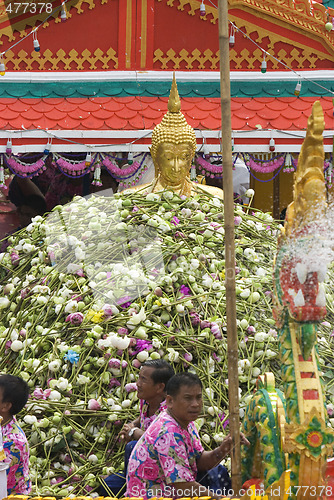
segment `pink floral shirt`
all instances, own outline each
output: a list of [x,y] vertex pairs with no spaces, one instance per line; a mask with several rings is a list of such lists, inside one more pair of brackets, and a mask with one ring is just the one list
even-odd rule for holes
[[29,449],[27,440],[24,431],[19,426],[14,415],[12,420],[2,427],[3,442],[3,446],[6,457],[5,462],[9,464],[9,468],[7,470],[7,489],[8,495],[13,494],[27,495],[31,490],[31,484],[29,476]]
[[170,484],[180,482],[190,482],[196,480],[197,470],[196,460],[200,458],[203,450],[197,430],[193,421],[189,424],[187,429],[184,429],[164,410],[142,436],[137,443],[131,454],[128,466],[127,479],[127,488],[126,497],[141,497],[145,499],[153,497],[171,497]]
[[159,408],[152,416],[148,416],[148,411],[149,407],[148,403],[144,400],[140,400],[140,428],[145,431],[157,417],[162,411],[167,409],[166,402],[164,399],[160,404]]

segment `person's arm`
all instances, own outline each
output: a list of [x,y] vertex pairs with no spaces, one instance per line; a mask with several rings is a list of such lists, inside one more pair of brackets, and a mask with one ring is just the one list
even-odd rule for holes
[[[230,453],[232,444],[232,439],[229,433],[229,435],[225,437],[220,446],[211,451],[204,451],[201,455],[197,462],[197,466],[198,470],[207,470],[211,469],[219,464],[224,457]],[[249,441],[246,438],[243,433],[240,433],[240,444],[244,444],[248,446],[250,445]]]
[[[119,439],[124,440],[122,441],[128,442],[131,440],[138,440],[144,432],[139,428],[140,424],[140,417],[137,417],[135,420],[127,424],[125,424],[119,434]],[[129,431],[134,428],[137,427],[131,436],[129,438]]]
[[216,495],[213,491],[209,490],[204,486],[194,481],[190,482],[178,482],[172,483],[167,485],[168,491],[168,495],[173,498],[196,497],[210,497],[216,500],[223,498],[222,496]]

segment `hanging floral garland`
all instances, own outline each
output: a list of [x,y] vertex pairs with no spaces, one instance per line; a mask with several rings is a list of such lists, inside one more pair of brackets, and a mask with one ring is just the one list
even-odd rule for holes
[[249,154],[247,160],[243,154],[245,164],[253,171],[259,173],[271,173],[282,167],[285,162],[285,155],[280,155],[270,159],[271,160],[258,160],[260,159],[255,160],[253,156]]
[[[211,163],[201,156],[197,156],[195,159],[195,163],[199,168],[202,175],[213,178],[217,176],[222,176],[222,164],[217,164],[219,165],[213,164]],[[233,169],[239,155],[239,153],[238,153],[234,155],[233,156]],[[222,157],[221,156],[217,156],[217,161],[222,161]]]
[[5,166],[9,168],[12,173],[22,178],[25,177],[33,177],[39,174],[46,169],[45,162],[48,155],[44,155],[34,163],[25,163],[18,159],[13,156],[4,155],[1,156],[4,160]]
[[105,157],[102,163],[106,168],[110,175],[118,181],[121,188],[128,188],[137,184],[140,180],[143,175],[148,169],[147,165],[144,165],[144,162],[147,156],[147,153],[143,155],[141,162],[135,161],[130,165],[125,168],[119,168],[109,157]]
[[70,177],[81,177],[89,173],[93,166],[95,162],[98,155],[99,154],[95,155],[94,159],[87,161],[87,157],[84,161],[75,161],[71,162],[61,157],[57,154],[55,163],[61,172]]
[[102,163],[106,168],[111,175],[116,178],[121,178],[130,177],[136,174],[137,170],[139,169],[140,165],[137,161],[135,161],[130,165],[123,169],[119,167],[118,166],[113,160],[106,156],[102,162]]

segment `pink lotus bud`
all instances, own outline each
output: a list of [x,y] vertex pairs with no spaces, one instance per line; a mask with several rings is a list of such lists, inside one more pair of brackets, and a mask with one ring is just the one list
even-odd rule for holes
[[116,380],[118,379],[114,377],[112,378],[111,379],[109,383],[109,387],[110,389],[114,387],[119,387],[121,384],[119,380]]
[[127,393],[136,391],[137,389],[136,383],[126,383],[124,387]]
[[102,308],[105,317],[109,317],[113,315],[112,309],[110,305],[109,304],[105,304]]
[[39,388],[36,388],[33,393],[34,398],[39,399],[44,399],[44,393],[43,389]]
[[140,368],[141,364],[139,361],[140,360],[134,359],[132,362],[132,366],[136,368]]
[[115,369],[119,369],[121,364],[120,362],[121,361],[116,358],[111,358],[109,361],[108,366],[111,368]]
[[69,322],[73,325],[79,325],[82,323],[84,315],[80,312],[74,312],[76,313],[72,313],[67,316],[65,321],[68,322]]
[[191,353],[185,353],[184,356],[185,361],[190,362],[192,361],[193,357]]
[[122,327],[118,329],[117,332],[118,335],[123,336],[128,335],[129,331],[127,328],[123,327]]
[[101,409],[101,405],[99,403],[96,399],[90,399],[88,402],[88,409],[91,410],[97,411]]
[[10,256],[12,264],[14,265],[18,265],[20,259],[19,255],[15,252],[12,252]]

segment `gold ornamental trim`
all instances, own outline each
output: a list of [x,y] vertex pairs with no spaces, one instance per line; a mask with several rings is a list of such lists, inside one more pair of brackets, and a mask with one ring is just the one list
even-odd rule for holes
[[109,70],[118,68],[118,58],[114,49],[110,48],[105,52],[98,48],[93,52],[87,49],[85,49],[80,53],[73,49],[68,52],[60,48],[55,53],[48,49],[42,53],[33,51],[29,54],[25,51],[21,50],[17,53],[11,49],[4,55],[4,62],[10,71],[36,71],[36,66],[40,72],[49,70],[56,71],[86,71],[88,62],[90,70]]

